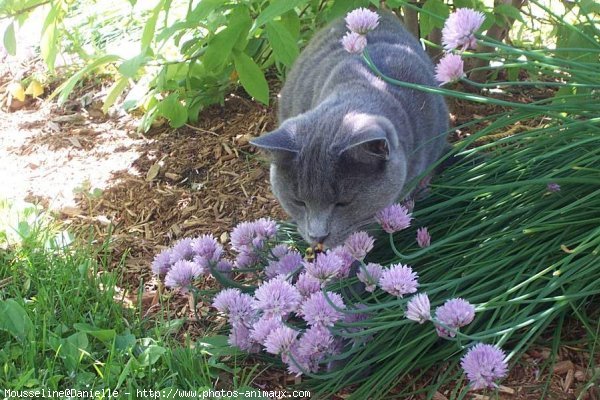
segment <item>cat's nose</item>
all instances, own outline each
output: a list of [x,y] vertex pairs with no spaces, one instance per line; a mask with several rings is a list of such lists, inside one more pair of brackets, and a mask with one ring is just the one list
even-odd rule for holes
[[325,234],[327,235],[318,236],[314,236],[310,235],[309,237],[312,243],[317,244],[323,244],[326,239],[328,238],[329,234]]

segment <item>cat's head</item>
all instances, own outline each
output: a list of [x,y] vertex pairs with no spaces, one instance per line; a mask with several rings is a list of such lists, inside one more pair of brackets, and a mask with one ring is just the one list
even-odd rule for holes
[[397,200],[405,182],[407,169],[405,153],[391,122],[384,117],[356,112],[327,113],[329,118],[317,117],[311,112],[286,120],[278,129],[253,140],[252,144],[269,152],[271,162],[270,175],[272,190],[284,209],[296,221],[300,235],[310,244],[323,243],[329,248],[342,243],[350,234],[373,222],[375,213]]

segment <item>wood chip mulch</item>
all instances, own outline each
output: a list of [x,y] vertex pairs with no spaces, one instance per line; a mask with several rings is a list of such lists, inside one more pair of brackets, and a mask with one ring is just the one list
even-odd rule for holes
[[187,126],[175,131],[165,126],[151,131],[146,142],[138,150],[140,155],[129,170],[116,172],[114,184],[97,198],[82,197],[79,205],[86,218],[73,219],[73,223],[81,228],[93,226],[96,239],[110,237],[112,254],[116,261],[126,254],[123,276],[124,283],[136,287],[141,279],[147,281],[151,279],[150,263],[153,257],[160,249],[173,243],[176,239],[210,233],[225,242],[232,227],[241,221],[268,216],[277,219],[286,218],[270,191],[268,181],[268,166],[248,143],[251,138],[271,129],[276,125],[273,110],[237,95],[230,95],[223,106],[212,106],[201,113],[198,126]]

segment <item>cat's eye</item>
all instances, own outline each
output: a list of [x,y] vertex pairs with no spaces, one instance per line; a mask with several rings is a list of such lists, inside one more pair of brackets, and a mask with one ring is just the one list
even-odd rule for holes
[[293,199],[293,203],[298,207],[302,207],[302,208],[306,207],[306,203],[300,200],[296,200],[298,199],[294,200]]
[[349,205],[351,203],[349,202],[338,202],[334,205],[337,207],[345,207]]

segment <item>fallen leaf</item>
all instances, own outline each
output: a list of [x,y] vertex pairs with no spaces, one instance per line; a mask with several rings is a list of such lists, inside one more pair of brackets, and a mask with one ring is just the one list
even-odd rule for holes
[[35,98],[36,98],[43,94],[44,93],[44,89],[42,85],[38,81],[34,79],[30,83],[26,89],[25,92],[26,95],[30,95]]
[[25,92],[22,85],[18,82],[14,82],[9,85],[8,84],[7,90],[11,97],[16,99],[22,102],[23,101],[25,100]]
[[146,175],[146,181],[150,182],[156,178],[160,170],[160,163],[156,162],[158,163],[154,163],[149,169]]

